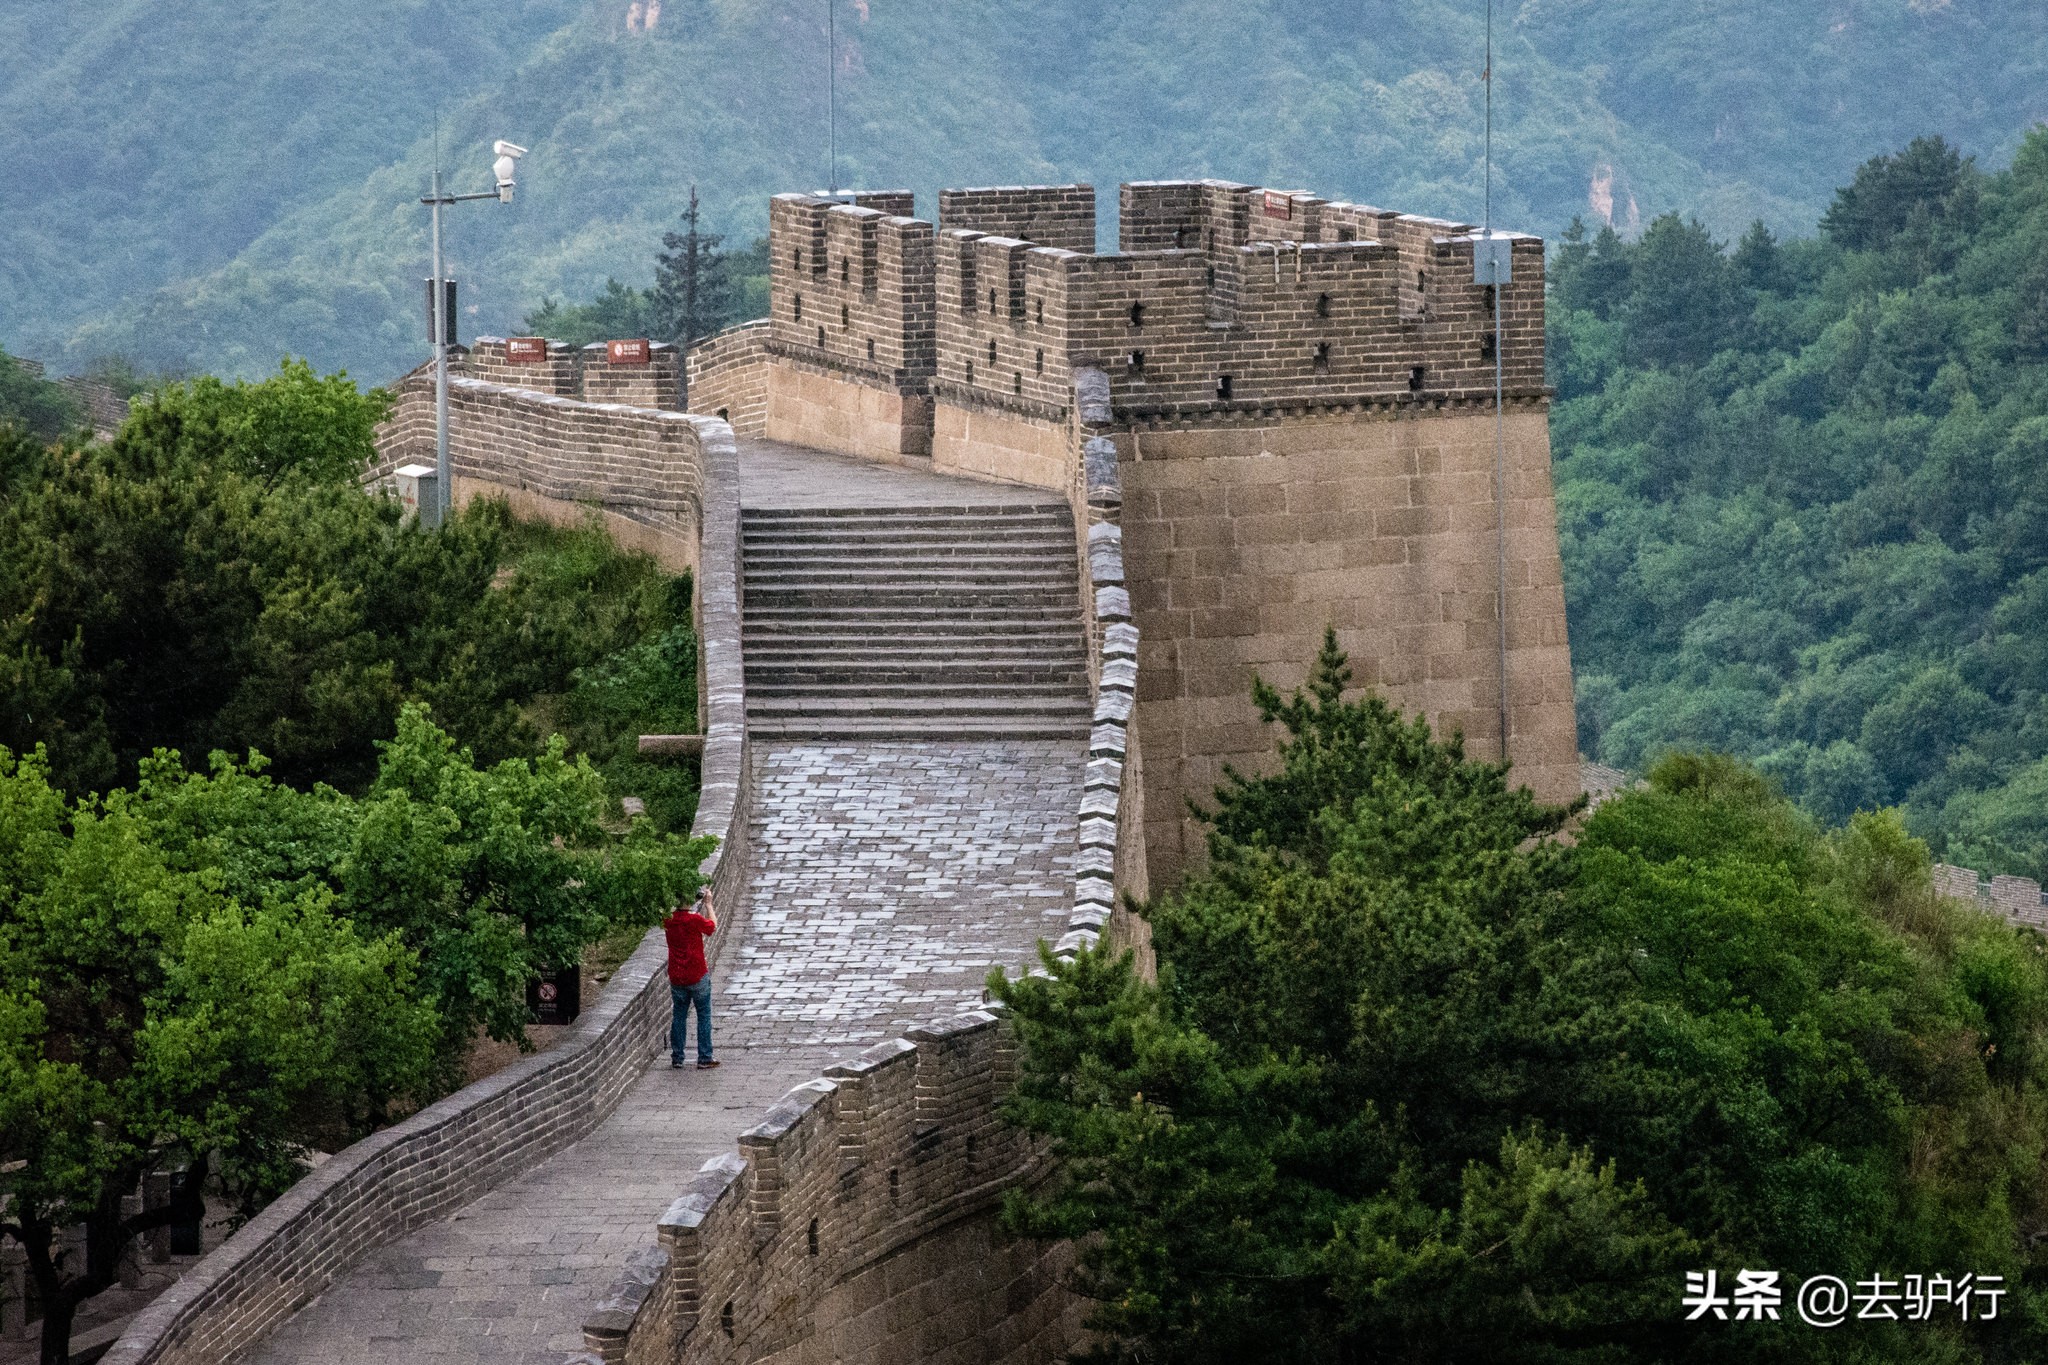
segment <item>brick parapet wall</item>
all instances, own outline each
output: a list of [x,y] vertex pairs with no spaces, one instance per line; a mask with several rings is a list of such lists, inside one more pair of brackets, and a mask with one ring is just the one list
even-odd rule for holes
[[1096,247],[1096,211],[1094,186],[1089,184],[969,188],[941,190],[939,197],[939,225],[941,229],[964,229],[992,236],[1020,239],[1043,246],[1093,254]]
[[771,341],[810,356],[818,364],[843,368],[855,382],[890,386],[905,394],[923,394],[932,372],[933,283],[932,230],[929,223],[858,204],[839,203],[814,196],[784,194],[771,199],[769,240]]
[[607,343],[599,342],[584,346],[582,355],[580,396],[587,402],[681,411],[683,404],[683,380],[681,358],[675,346],[666,342],[651,342],[648,362],[612,364],[607,358]]
[[[214,1365],[233,1360],[374,1249],[446,1215],[581,1138],[600,1125],[665,1040],[669,1009],[665,940],[654,929],[554,1049],[513,1065],[336,1154],[282,1195],[139,1314],[104,1359],[120,1365]],[[564,419],[559,399],[463,380],[460,413],[470,471],[497,483],[537,476],[550,487],[589,488],[592,469],[637,511],[674,504],[677,487],[695,488],[702,516],[669,524],[678,535],[694,531],[706,733],[699,804],[692,832],[721,840],[702,870],[722,904],[743,905],[750,792],[740,645],[738,458],[729,427],[713,420],[616,408],[603,414],[633,457],[583,466],[593,452],[572,456],[579,468],[553,472],[526,442]],[[380,434],[382,468],[408,460],[419,423],[407,420],[420,405],[418,372],[401,383],[400,413]],[[643,463],[645,432],[658,425],[660,450],[693,466],[687,476]],[[424,375],[429,458],[431,454],[432,375]],[[517,452],[518,468],[492,464],[492,449]]]
[[[462,375],[449,379],[450,461],[458,479],[472,479],[566,503],[595,503],[613,513],[692,538],[703,495],[703,440],[717,419],[642,406],[588,402],[500,385]],[[434,383],[431,371],[419,369],[397,384],[394,412],[378,433],[379,460],[371,474],[381,478],[405,463],[434,461]]]
[[[964,1267],[949,1248],[985,1226],[1004,1192],[1044,1174],[1042,1151],[1031,1138],[1000,1120],[999,1105],[1016,1075],[1014,1035],[995,1013],[983,1009],[907,1032],[793,1089],[739,1139],[739,1150],[709,1160],[658,1224],[659,1244],[630,1266],[585,1323],[586,1349],[576,1365],[656,1365],[745,1362],[956,1360],[1013,1365],[1052,1359],[1078,1339],[1079,1306],[1059,1285],[1071,1253],[1064,1245],[1012,1245]],[[933,1293],[965,1271],[972,1295]]]
[[478,337],[470,352],[467,371],[470,376],[491,383],[572,398],[583,397],[582,354],[578,349],[562,342],[546,340],[546,360],[513,362],[509,359],[506,339],[494,337]]
[[768,353],[765,346],[770,330],[769,320],[759,319],[732,327],[695,343],[686,354],[686,398],[689,411],[718,417],[730,424],[737,436],[758,436],[764,433],[768,399]]
[[[1472,282],[1476,233],[1471,226],[1224,182],[1152,182],[1124,186],[1123,254],[1104,256],[1032,239],[1001,214],[947,218],[937,240],[935,394],[1002,407],[1062,403],[1075,367],[1100,367],[1110,376],[1118,409],[1135,415],[1241,404],[1334,404],[1490,396],[1495,383],[1493,292]],[[1544,393],[1543,244],[1539,238],[1514,234],[1512,282],[1501,291],[1500,346],[1505,391],[1518,397]],[[1263,212],[1268,195],[1287,206],[1284,219]]]

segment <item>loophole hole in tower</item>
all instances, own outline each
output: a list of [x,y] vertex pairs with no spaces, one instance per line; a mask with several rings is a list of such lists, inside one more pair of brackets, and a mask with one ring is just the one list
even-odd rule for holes
[[975,366],[973,360],[966,361],[965,369],[966,375],[966,383],[973,385],[975,378]]
[[987,349],[988,355],[988,363],[994,365],[997,360],[997,343],[992,337],[988,343]]
[[1134,350],[1128,354],[1127,361],[1128,369],[1133,372],[1142,372],[1145,364],[1145,352]]
[[1022,388],[1022,379],[1021,372],[1013,372],[1013,393],[1021,396]]
[[819,325],[817,329],[817,345],[822,350],[826,345],[826,331],[823,325]]
[[887,1179],[889,1198],[893,1201],[897,1199],[899,1192],[899,1172],[897,1168],[890,1168],[887,1174]]
[[1330,363],[1330,343],[1324,342],[1316,345],[1313,362],[1315,368],[1319,370],[1328,370]]
[[807,1250],[809,1255],[817,1256],[820,1250],[819,1235],[819,1224],[818,1219],[812,1218],[809,1223],[807,1234]]
[[1218,375],[1216,386],[1216,397],[1220,400],[1227,401],[1232,398],[1233,378],[1230,374]]
[[1410,391],[1420,391],[1424,385],[1426,374],[1426,367],[1419,365],[1410,367],[1408,379],[1408,387]]
[[1495,335],[1489,332],[1481,335],[1479,351],[1481,361],[1489,363],[1495,361],[1497,354],[1497,340]]
[[1044,370],[1044,351],[1042,347],[1035,350],[1035,373],[1042,374]]
[[1323,293],[1318,296],[1316,306],[1316,317],[1321,318],[1329,318],[1331,314],[1331,296],[1327,293]]
[[803,315],[803,302],[801,294],[795,294],[792,299],[794,321],[801,323]]
[[989,292],[989,300],[988,311],[992,314],[997,313],[997,291],[992,288]]
[[722,1332],[729,1338],[734,1337],[734,1301],[728,1300],[721,1309],[719,1319]]
[[876,342],[871,338],[866,343],[866,349],[867,359],[872,362],[876,357]]
[[1035,307],[1035,322],[1041,326],[1044,322],[1044,306],[1042,298],[1034,301]]
[[1129,322],[1131,327],[1136,328],[1142,327],[1146,307],[1141,303],[1133,303],[1129,310]]
[[843,330],[849,328],[850,324],[850,309],[848,305],[842,303],[841,310],[841,324]]
[[843,284],[849,282],[850,276],[850,261],[846,258],[842,256],[841,269],[841,280]]

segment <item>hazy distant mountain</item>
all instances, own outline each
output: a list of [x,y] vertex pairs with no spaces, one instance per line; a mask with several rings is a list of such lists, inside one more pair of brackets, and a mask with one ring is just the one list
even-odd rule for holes
[[[433,160],[435,110],[458,189],[482,188],[493,136],[531,146],[515,206],[465,205],[452,216],[449,245],[473,331],[508,330],[542,292],[587,296],[610,274],[644,283],[656,242],[697,182],[711,228],[743,237],[763,229],[767,193],[826,179],[826,0],[500,0],[465,7],[434,0],[0,1],[0,345],[65,365],[105,352],[231,371],[265,371],[287,350],[379,380],[417,359],[428,233],[418,198]],[[838,0],[841,183],[934,189],[946,184],[1219,174],[1450,216],[1479,215],[1483,0]],[[1725,236],[1759,216],[1780,229],[1804,229],[1861,159],[1937,130],[1989,163],[2003,164],[2027,126],[2048,116],[2048,7],[2005,0],[1498,0],[1497,219],[1551,234],[1577,213],[1624,227],[1672,207],[1699,214]]]

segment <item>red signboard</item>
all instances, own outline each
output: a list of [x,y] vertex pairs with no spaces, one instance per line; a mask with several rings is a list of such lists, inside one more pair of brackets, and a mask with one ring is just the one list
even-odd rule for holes
[[607,363],[615,365],[644,365],[650,362],[650,342],[644,338],[643,339],[611,340],[607,342]]
[[1292,219],[1293,198],[1286,193],[1270,191],[1265,191],[1263,195],[1262,212],[1265,217],[1286,220]]
[[531,337],[510,338],[506,343],[506,355],[509,363],[539,363],[547,361],[547,341],[543,338]]

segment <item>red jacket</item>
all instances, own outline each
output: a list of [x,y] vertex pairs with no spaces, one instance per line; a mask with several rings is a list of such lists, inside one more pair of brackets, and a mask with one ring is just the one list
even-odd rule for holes
[[690,986],[703,979],[708,970],[704,950],[704,937],[715,932],[716,926],[713,920],[688,910],[677,909],[663,923],[668,947],[667,977],[673,985]]

